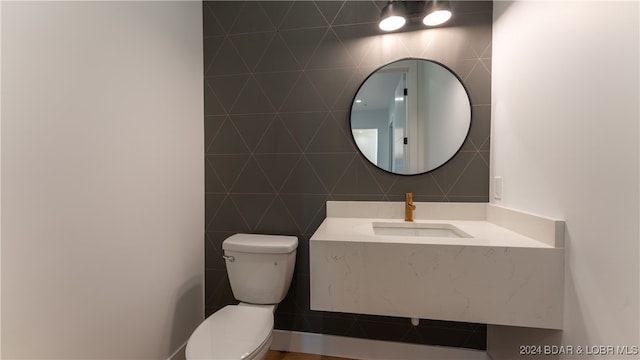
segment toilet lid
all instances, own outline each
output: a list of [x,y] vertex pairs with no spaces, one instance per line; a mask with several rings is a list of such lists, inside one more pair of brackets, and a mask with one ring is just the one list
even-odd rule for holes
[[269,310],[263,308],[244,306],[228,305],[210,316],[202,323],[198,327],[190,337],[186,349],[186,355],[188,359],[223,359],[228,360],[245,358],[256,350],[271,334],[273,327],[273,313]]

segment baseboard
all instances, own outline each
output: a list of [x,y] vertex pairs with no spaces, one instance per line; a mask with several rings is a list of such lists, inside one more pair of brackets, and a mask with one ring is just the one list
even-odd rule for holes
[[167,360],[186,360],[185,349],[186,351],[186,342],[178,348],[173,354],[169,356]]
[[311,333],[280,330],[274,330],[271,350],[306,353],[311,354],[368,360],[424,360],[428,359],[439,360],[486,360],[490,359],[485,351],[456,348],[372,340]]

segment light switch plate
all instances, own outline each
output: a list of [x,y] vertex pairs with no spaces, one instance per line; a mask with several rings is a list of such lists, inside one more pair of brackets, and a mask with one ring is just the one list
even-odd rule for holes
[[493,198],[497,200],[501,200],[503,191],[502,184],[502,177],[500,176],[495,176],[493,180]]

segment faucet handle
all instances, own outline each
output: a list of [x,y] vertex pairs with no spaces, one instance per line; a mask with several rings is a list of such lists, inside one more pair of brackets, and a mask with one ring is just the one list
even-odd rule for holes
[[413,204],[413,200],[412,193],[406,193],[405,196],[405,221],[413,222],[413,212],[416,208],[415,204]]
[[413,203],[412,192],[411,194],[410,192],[405,194],[405,201],[407,204],[411,204]]

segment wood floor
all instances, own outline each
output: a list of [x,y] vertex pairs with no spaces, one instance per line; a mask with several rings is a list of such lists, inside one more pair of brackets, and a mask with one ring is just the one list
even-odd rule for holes
[[265,360],[351,360],[349,359],[341,358],[318,355],[297,353],[285,352],[275,351],[273,350],[269,350]]

